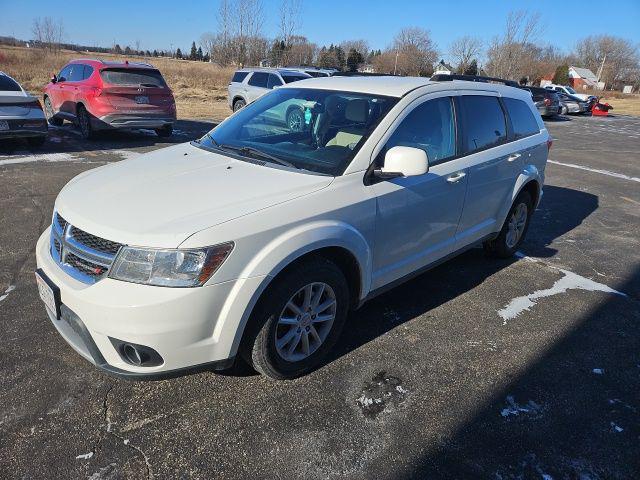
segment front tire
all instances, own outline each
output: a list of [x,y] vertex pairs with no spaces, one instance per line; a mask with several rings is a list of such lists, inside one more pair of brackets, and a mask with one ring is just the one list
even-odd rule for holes
[[241,99],[238,99],[233,102],[233,111],[234,113],[243,108],[246,104],[245,100]]
[[44,109],[45,115],[49,124],[55,126],[59,127],[63,125],[63,119],[55,117],[55,114],[49,97],[44,97]]
[[526,191],[522,191],[515,199],[499,234],[495,239],[485,242],[483,245],[485,252],[491,256],[499,258],[508,258],[514,255],[524,240],[529,226],[531,217],[533,210],[533,201],[530,194]]
[[287,271],[272,284],[265,292],[252,315],[241,350],[243,357],[260,373],[270,378],[280,380],[296,378],[311,371],[319,366],[336,343],[347,317],[349,301],[349,289],[344,274],[334,263],[321,257],[304,262]]

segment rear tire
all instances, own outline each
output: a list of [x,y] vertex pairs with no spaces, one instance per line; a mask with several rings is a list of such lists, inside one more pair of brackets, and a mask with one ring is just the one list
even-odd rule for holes
[[158,137],[165,138],[171,137],[173,133],[173,129],[172,125],[167,125],[163,127],[158,129],[154,129]]
[[526,191],[522,191],[516,198],[511,207],[499,235],[494,239],[483,243],[484,251],[490,256],[501,258],[508,258],[514,255],[524,240],[530,223],[531,216],[533,212],[533,201],[530,194]]
[[238,99],[233,102],[233,112],[236,112],[246,106],[246,103],[244,99]]
[[80,105],[77,108],[77,118],[78,124],[82,138],[87,139],[91,139],[94,137],[94,133],[93,129],[91,125],[91,121],[90,116],[84,106]]
[[55,114],[49,97],[44,97],[44,109],[45,115],[49,124],[55,126],[62,126],[64,121],[63,119],[55,117]]
[[274,281],[263,294],[250,319],[240,352],[244,359],[260,373],[270,378],[280,380],[296,378],[307,373],[320,366],[337,341],[347,316],[349,301],[349,289],[344,274],[334,263],[321,257],[317,257],[296,265]]
[[297,108],[292,108],[287,114],[286,119],[287,127],[290,131],[296,133],[304,131],[304,115],[302,111]]
[[38,137],[31,137],[27,139],[27,143],[32,147],[40,148],[41,147],[45,144],[46,140],[46,136],[42,136]]

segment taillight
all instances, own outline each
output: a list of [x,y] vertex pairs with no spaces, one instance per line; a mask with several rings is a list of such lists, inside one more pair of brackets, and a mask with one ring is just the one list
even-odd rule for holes
[[553,144],[553,140],[550,136],[549,138],[546,143],[547,143],[547,146],[549,152]]
[[551,101],[549,98],[545,98],[544,101],[545,106],[550,106],[552,102]]

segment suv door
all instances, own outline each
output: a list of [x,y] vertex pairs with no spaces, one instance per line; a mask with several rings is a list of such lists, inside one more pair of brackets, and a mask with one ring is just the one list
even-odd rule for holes
[[50,99],[53,108],[55,112],[61,112],[63,111],[62,107],[65,100],[64,96],[67,89],[66,84],[70,74],[72,65],[66,65],[59,73],[57,77],[58,81],[49,89],[48,95]]
[[423,149],[429,158],[429,171],[424,175],[379,181],[371,185],[376,197],[377,210],[373,262],[372,289],[378,288],[434,262],[452,252],[455,240],[455,234],[463,207],[467,182],[466,168],[457,157],[458,150],[453,101],[451,97],[439,95],[423,96],[401,114],[382,141],[383,146],[375,158],[376,166],[381,166],[386,152],[393,146],[408,146]]
[[247,103],[250,103],[265,94],[269,91],[268,86],[268,80],[269,74],[265,72],[253,72],[247,83]]
[[76,112],[76,106],[80,96],[81,99],[80,88],[84,79],[84,72],[85,64],[72,64],[68,79],[65,83],[65,87],[64,96],[65,100],[63,104],[64,112],[75,116]]
[[462,146],[469,175],[466,200],[456,236],[456,248],[461,248],[501,229],[501,214],[506,204],[510,204],[513,190],[518,176],[522,172],[523,159],[517,143],[509,142],[508,122],[500,99],[497,94],[486,92],[475,94],[468,92],[458,98],[460,126],[462,131]]

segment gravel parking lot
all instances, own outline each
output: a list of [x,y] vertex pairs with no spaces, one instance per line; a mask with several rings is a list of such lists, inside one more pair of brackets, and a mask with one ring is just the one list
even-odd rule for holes
[[[620,117],[572,117],[546,122],[554,138],[543,198],[519,257],[506,261],[489,260],[477,248],[373,300],[351,316],[339,348],[329,364],[309,376],[290,382],[274,382],[244,370],[226,374],[202,372],[157,382],[129,382],[104,375],[76,354],[54,330],[38,297],[34,276],[36,238],[49,225],[54,199],[64,184],[79,172],[168,145],[150,132],[114,133],[86,143],[68,126],[53,130],[44,150],[31,152],[22,144],[3,145],[0,159],[0,478],[206,478],[225,479],[258,478],[291,479],[372,478],[612,479],[640,478],[640,118]],[[180,121],[171,142],[183,142],[202,135],[212,124],[195,121]]]

